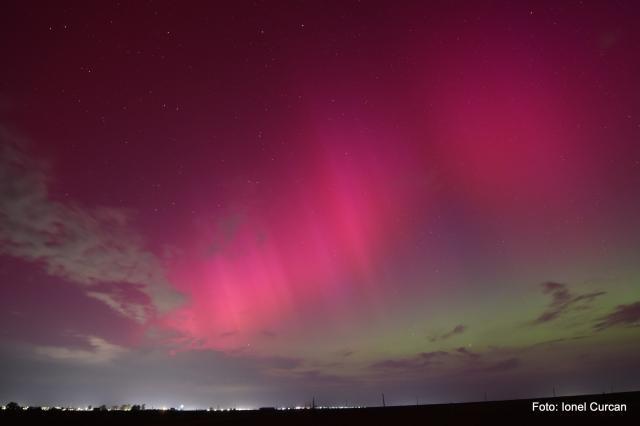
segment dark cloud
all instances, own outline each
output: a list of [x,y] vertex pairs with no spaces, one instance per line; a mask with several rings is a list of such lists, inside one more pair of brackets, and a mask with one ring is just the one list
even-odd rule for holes
[[434,351],[430,352],[423,352],[409,358],[387,359],[371,364],[370,367],[375,370],[394,370],[398,371],[403,370],[411,372],[419,369],[423,369],[437,363],[442,359],[450,355],[448,352],[442,351]]
[[467,329],[468,328],[464,325],[460,324],[454,327],[454,328],[447,332],[442,334],[430,337],[429,336],[429,341],[433,342],[445,340],[457,335],[464,333]]
[[522,359],[513,350],[495,349],[482,352],[475,352],[465,347],[460,347],[448,352],[444,351],[423,352],[411,357],[386,359],[370,365],[370,369],[376,374],[383,374],[410,380],[444,375],[450,377],[464,376],[493,373],[499,373],[514,370],[522,365]]
[[589,309],[594,299],[607,293],[602,291],[580,294],[577,295],[571,292],[566,284],[553,282],[546,282],[541,284],[543,294],[550,296],[552,300],[543,313],[531,323],[535,325],[547,323],[556,319],[572,311]]
[[302,367],[305,361],[299,358],[287,357],[276,356],[272,357],[260,357],[260,364],[265,364],[272,368],[283,370],[291,370],[297,368]]
[[345,349],[337,352],[337,355],[343,358],[346,358],[352,356],[355,352],[354,350],[346,349]]
[[419,354],[419,357],[425,360],[431,360],[437,358],[443,357],[449,355],[446,351],[433,351],[429,352],[423,352]]
[[465,347],[460,347],[456,349],[455,348],[455,353],[471,358],[479,358],[480,354],[477,353],[470,350]]
[[609,314],[599,319],[597,323],[594,327],[597,330],[603,330],[610,327],[617,326],[636,326],[640,325],[640,301],[627,305],[619,305]]
[[590,336],[586,335],[580,335],[578,336],[569,337],[563,338],[559,338],[540,342],[530,345],[529,348],[539,347],[540,346],[555,345],[560,343],[564,343],[584,339]]

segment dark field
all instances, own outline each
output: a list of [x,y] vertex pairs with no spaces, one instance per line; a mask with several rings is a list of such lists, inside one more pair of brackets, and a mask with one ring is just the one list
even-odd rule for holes
[[[380,407],[356,409],[319,409],[278,411],[268,410],[216,412],[198,411],[162,411],[148,410],[140,412],[71,412],[5,411],[0,414],[0,423],[5,424],[22,424],[145,425],[233,425],[256,424],[295,425],[380,424],[414,424],[418,425],[441,424],[484,424],[500,422],[535,424],[639,424],[640,392],[630,392],[598,395],[521,400],[448,404],[393,407]],[[588,405],[593,402],[600,404],[626,404],[626,412],[591,412]],[[557,405],[558,412],[532,412],[533,401]],[[561,403],[569,404],[586,402],[586,412],[561,412]]]

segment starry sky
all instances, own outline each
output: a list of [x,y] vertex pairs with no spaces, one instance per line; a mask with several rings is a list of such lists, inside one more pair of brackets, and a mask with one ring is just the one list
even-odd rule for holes
[[310,403],[375,405],[384,391],[388,405],[540,396],[628,390],[640,388],[640,57],[640,7],[633,1],[514,2],[510,1],[447,2],[262,1],[248,2],[9,2],[3,3],[0,28],[0,400],[43,405],[145,403],[149,406],[246,407]]

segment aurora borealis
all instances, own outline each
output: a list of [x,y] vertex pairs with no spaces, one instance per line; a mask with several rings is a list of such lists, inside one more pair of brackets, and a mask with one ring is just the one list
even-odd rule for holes
[[565,395],[640,388],[640,36],[640,10],[635,2],[285,2],[122,2],[5,2],[0,24],[3,65],[0,69],[0,399],[36,404],[90,404],[134,402],[190,407],[306,404],[313,397],[327,403],[378,404],[381,391],[391,404],[472,400],[550,395],[552,387]]

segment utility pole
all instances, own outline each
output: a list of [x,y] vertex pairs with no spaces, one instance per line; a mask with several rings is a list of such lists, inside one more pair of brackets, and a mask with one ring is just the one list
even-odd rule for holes
[[382,403],[383,407],[386,407],[386,405],[384,393],[382,393]]

